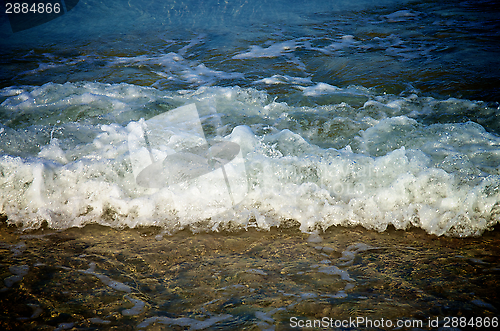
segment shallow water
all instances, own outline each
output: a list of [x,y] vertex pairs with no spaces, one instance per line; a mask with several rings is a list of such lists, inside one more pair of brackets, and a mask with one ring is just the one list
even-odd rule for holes
[[[402,329],[467,329],[498,316],[498,225],[500,218],[500,117],[499,7],[496,1],[309,1],[307,6],[298,1],[153,1],[143,2],[87,0],[48,23],[14,33],[4,12],[0,16],[0,277],[1,326],[7,329],[70,329],[279,330],[296,329],[323,317],[339,321],[366,317],[376,321],[374,329],[397,329],[396,320],[417,323]],[[337,329],[366,329],[367,325],[347,324]],[[380,324],[382,318],[395,325]]]
[[5,284],[0,293],[2,309],[1,324],[4,329],[71,329],[112,330],[116,329],[167,330],[201,329],[214,330],[293,330],[295,318],[305,321],[324,318],[342,320],[361,318],[395,323],[393,327],[371,328],[362,322],[353,327],[331,329],[395,329],[398,320],[408,323],[403,329],[439,329],[429,326],[429,321],[439,320],[439,327],[446,327],[447,317],[492,319],[498,316],[500,258],[498,230],[484,234],[481,238],[464,239],[430,236],[421,230],[374,232],[359,227],[349,228],[336,227],[318,235],[303,234],[296,227],[259,231],[254,229],[228,233],[197,233],[182,231],[173,236],[164,236],[158,228],[118,230],[96,225],[59,231],[45,229],[25,234],[4,225],[1,232],[1,272]]

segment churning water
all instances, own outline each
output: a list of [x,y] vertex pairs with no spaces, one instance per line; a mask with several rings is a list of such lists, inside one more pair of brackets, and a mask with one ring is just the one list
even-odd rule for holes
[[3,9],[0,19],[0,155],[1,274],[5,284],[0,297],[4,312],[0,324],[6,328],[99,329],[127,328],[150,329],[294,329],[292,319],[371,317],[425,321],[421,328],[430,328],[429,320],[446,316],[493,318],[498,315],[498,231],[493,231],[500,218],[500,6],[494,1],[276,1],[88,1],[80,1],[63,15],[44,24],[16,32]]

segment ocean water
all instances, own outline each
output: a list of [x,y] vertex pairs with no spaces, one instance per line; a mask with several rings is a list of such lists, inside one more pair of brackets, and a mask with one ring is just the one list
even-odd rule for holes
[[[4,329],[276,330],[301,329],[397,329],[396,320],[408,322],[398,329],[479,328],[498,321],[499,300],[500,140],[500,7],[496,1],[308,1],[143,1],[79,1],[70,11],[48,22],[18,32],[3,8],[0,18],[0,277],[5,285],[0,291],[1,324]],[[376,324],[326,324],[322,317],[340,321],[368,317]],[[324,323],[307,325],[315,319]]]

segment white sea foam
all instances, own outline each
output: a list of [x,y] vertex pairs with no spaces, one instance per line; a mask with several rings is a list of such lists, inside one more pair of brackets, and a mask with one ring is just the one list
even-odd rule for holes
[[204,64],[200,64],[194,61],[187,60],[180,54],[184,54],[187,48],[183,48],[179,53],[170,53],[157,56],[145,56],[145,55],[133,57],[118,57],[110,61],[110,65],[139,66],[147,65],[154,67],[159,66],[163,69],[160,71],[154,71],[160,76],[172,80],[177,80],[190,83],[197,85],[206,85],[214,83],[219,80],[228,79],[233,79],[244,78],[243,74],[235,72],[228,73],[207,68]]
[[342,270],[335,266],[326,266],[318,268],[318,272],[324,273],[330,275],[336,275],[340,276],[342,280],[348,281],[350,282],[354,282],[355,280],[350,277],[348,272],[346,270]]
[[365,88],[353,86],[346,88],[341,88],[325,83],[319,83],[315,85],[307,87],[297,86],[298,89],[302,90],[305,96],[316,96],[332,94],[341,94],[339,93],[354,95],[368,95],[369,91]]
[[307,85],[312,84],[311,78],[299,77],[294,77],[286,75],[274,75],[271,77],[265,78],[255,81],[254,84],[257,84],[261,83],[270,85],[283,84],[290,84]]
[[280,42],[282,43],[273,44],[266,48],[262,48],[261,46],[253,45],[251,46],[250,51],[244,53],[240,53],[234,56],[233,55],[233,59],[241,59],[264,58],[272,58],[282,56],[293,51],[300,46],[298,42],[291,40],[290,41]]
[[130,296],[126,296],[124,297],[135,305],[132,308],[126,309],[121,312],[123,316],[135,316],[140,314],[143,313],[146,307],[146,303],[144,301],[137,299],[131,298]]
[[360,41],[357,41],[353,35],[344,35],[339,38],[340,40],[333,43],[327,46],[322,48],[318,47],[314,47],[310,46],[310,43],[307,43],[305,48],[309,50],[313,50],[321,52],[325,54],[330,55],[334,53],[334,52],[341,51],[345,49],[353,47],[357,47],[360,43]]
[[[343,35],[338,37],[338,39],[326,46],[316,46],[317,40],[309,38],[303,38],[270,44],[267,48],[256,45],[252,45],[249,51],[236,54],[231,58],[238,60],[249,60],[259,58],[270,58],[285,57],[287,61],[295,64],[300,71],[307,72],[307,68],[297,50],[306,50],[310,52],[317,52],[328,56],[335,55],[350,49],[355,51],[378,50],[383,50],[387,54],[395,57],[400,60],[405,61],[417,58],[428,58],[433,52],[439,48],[437,45],[423,42],[418,44],[413,43],[396,34],[391,34],[386,36],[376,36],[372,38],[359,38],[353,35]],[[416,19],[419,14],[411,11],[401,11],[381,17],[390,22],[399,22]],[[257,81],[268,84],[278,84],[283,83],[283,79],[275,76]]]
[[[64,58],[54,57],[50,57],[45,60],[51,63],[40,63],[38,68],[22,72],[21,75],[35,75],[52,70],[60,70],[64,68],[68,69],[79,66],[83,62],[88,64],[105,62],[107,67],[150,67],[152,72],[169,81],[187,83],[197,86],[202,85],[211,85],[221,80],[232,79],[239,79],[244,78],[244,74],[237,72],[227,72],[211,69],[204,64],[184,58],[189,49],[202,41],[202,38],[192,40],[189,44],[182,48],[177,52],[171,52],[163,54],[149,56],[145,55],[123,57],[111,57],[104,60],[88,55],[80,56],[70,60]],[[3,91],[4,95],[15,93],[15,89]]]
[[409,20],[416,19],[420,14],[420,13],[410,10],[400,10],[398,11],[397,11],[387,15],[383,15],[382,18],[385,19],[390,22],[401,22]]
[[[93,275],[103,282],[106,285],[111,288],[115,290],[129,293],[133,290],[128,286],[120,282],[114,280],[105,275],[97,273],[95,271],[96,264],[93,261],[90,265],[89,269],[85,270],[77,270],[85,274]],[[138,302],[134,301],[134,300],[136,299],[128,299],[135,304]],[[133,309],[130,311],[134,311]]]
[[[498,222],[500,203],[500,138],[474,122],[425,124],[421,119],[436,111],[490,113],[482,104],[465,100],[436,100],[413,95],[406,97],[379,95],[362,87],[340,88],[325,84],[317,84],[296,93],[311,97],[334,94],[347,101],[315,107],[293,107],[283,103],[271,101],[267,94],[254,89],[205,87],[197,90],[174,93],[124,84],[70,83],[61,85],[49,83],[40,87],[27,87],[3,92],[9,95],[1,105],[1,111],[10,113],[11,121],[3,123],[4,131],[0,133],[0,213],[7,215],[9,222],[27,229],[40,227],[45,222],[52,228],[80,227],[93,222],[114,227],[161,226],[170,231],[192,226],[204,220],[204,230],[216,230],[234,226],[267,229],[292,219],[298,222],[302,231],[311,232],[337,225],[348,226],[360,225],[383,232],[389,225],[399,229],[419,227],[435,235],[477,236]],[[198,201],[208,201],[206,193],[191,191],[182,207],[169,190],[142,187],[136,183],[129,141],[134,128],[168,108],[196,103],[202,125],[212,125],[210,137],[239,145],[249,193],[232,208],[212,206],[221,214],[210,214],[196,207]],[[164,142],[152,151],[159,156],[191,146],[200,136],[189,134],[180,122],[160,123]],[[212,197],[227,195],[228,188],[226,180],[207,180]],[[74,121],[75,113],[84,116],[82,122]],[[16,127],[16,119],[21,117],[25,124]],[[357,105],[360,96],[366,100]],[[154,109],[152,115],[143,109]]]

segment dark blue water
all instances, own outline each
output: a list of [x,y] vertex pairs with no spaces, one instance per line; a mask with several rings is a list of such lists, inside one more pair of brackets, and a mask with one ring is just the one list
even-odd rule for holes
[[[248,85],[259,78],[280,74],[300,75],[310,77],[315,81],[341,86],[353,84],[379,88],[381,92],[399,93],[412,87],[423,91],[425,95],[474,99],[498,102],[498,7],[496,1],[447,1],[438,3],[423,1],[311,1],[305,6],[302,2],[278,1],[232,1],[227,3],[218,1],[151,1],[132,4],[126,1],[79,1],[78,5],[66,14],[48,23],[13,34],[4,14],[1,21],[0,38],[3,49],[1,83],[4,87],[20,84],[36,84],[83,80],[107,82],[125,82],[151,86],[147,70],[116,76],[121,67],[111,71],[106,65],[112,55],[152,56],[182,49],[198,36],[206,36],[189,50],[189,58],[216,70],[242,72],[246,79],[225,81],[225,85]],[[234,55],[246,51],[252,46],[268,46],[294,40],[294,48],[281,56],[276,55],[265,60],[233,61]],[[66,66],[37,72],[36,76],[19,74],[43,64],[57,65],[62,63]],[[164,90],[177,88],[171,84],[161,86]],[[346,35],[354,36],[352,40],[341,40]]]

